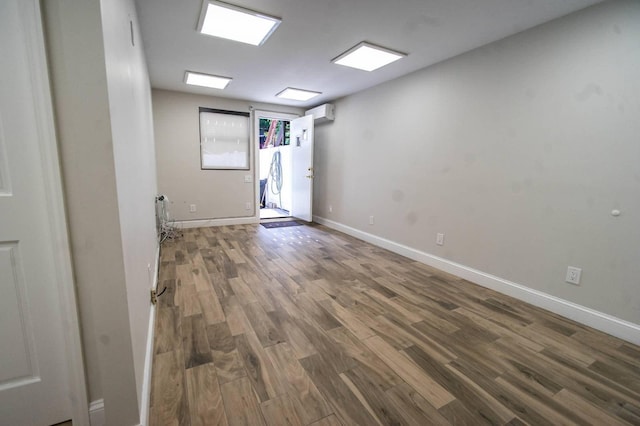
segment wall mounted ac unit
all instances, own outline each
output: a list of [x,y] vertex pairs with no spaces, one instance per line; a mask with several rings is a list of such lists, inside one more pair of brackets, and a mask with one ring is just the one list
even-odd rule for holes
[[311,109],[306,111],[304,115],[312,115],[316,124],[325,123],[323,122],[333,121],[335,117],[335,108],[333,104],[324,104]]

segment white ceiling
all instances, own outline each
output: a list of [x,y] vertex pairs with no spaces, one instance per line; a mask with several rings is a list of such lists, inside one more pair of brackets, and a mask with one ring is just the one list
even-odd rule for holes
[[[230,3],[281,18],[283,22],[265,43],[258,47],[202,35],[196,31],[203,0],[136,0],[152,87],[157,88],[302,107],[318,105],[401,76],[591,5],[603,0],[227,0]],[[367,72],[333,64],[330,60],[362,41],[365,41],[409,54],[406,58],[372,72]],[[233,81],[223,90],[186,86],[183,82],[185,70],[232,77]],[[288,101],[274,96],[286,87],[300,88],[324,93],[306,102]]]

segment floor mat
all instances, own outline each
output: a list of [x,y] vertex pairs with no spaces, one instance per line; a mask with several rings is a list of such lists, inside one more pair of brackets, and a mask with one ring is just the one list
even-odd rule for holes
[[262,223],[260,224],[266,228],[280,228],[284,227],[301,226],[304,224],[296,221],[281,221],[279,222],[270,222]]

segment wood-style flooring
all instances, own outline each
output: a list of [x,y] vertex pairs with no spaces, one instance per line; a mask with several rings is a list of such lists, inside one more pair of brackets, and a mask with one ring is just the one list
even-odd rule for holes
[[151,398],[150,425],[315,425],[500,425],[547,424],[640,425],[640,348],[589,328],[319,225],[267,229],[256,224],[185,230],[182,237],[162,245],[159,288],[168,287],[157,306]]

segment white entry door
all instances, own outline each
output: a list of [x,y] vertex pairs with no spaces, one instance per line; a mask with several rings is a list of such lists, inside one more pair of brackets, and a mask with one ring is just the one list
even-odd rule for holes
[[35,73],[32,60],[38,35],[40,14],[37,1],[13,0],[1,0],[0,5],[0,425],[25,426],[54,424],[71,418],[70,386],[65,354],[65,343],[53,239],[53,229],[50,221],[51,211],[47,196],[45,176],[43,170],[42,123],[37,112],[44,106],[36,103]]
[[312,221],[313,170],[314,128],[314,123],[312,114],[292,120],[290,127],[290,144],[292,148],[292,197],[291,216],[308,222]]

